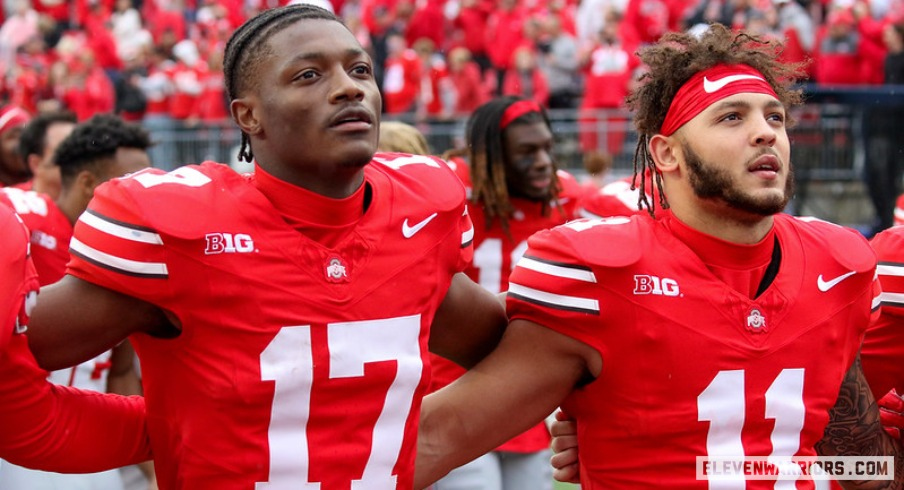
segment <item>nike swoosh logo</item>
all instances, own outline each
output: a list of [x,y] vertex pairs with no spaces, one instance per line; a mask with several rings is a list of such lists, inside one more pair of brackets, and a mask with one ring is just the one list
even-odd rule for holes
[[740,74],[736,75],[730,75],[717,80],[710,80],[706,77],[704,77],[703,84],[705,92],[710,94],[718,91],[730,83],[737,81],[748,79],[756,79],[765,81],[763,78],[755,75],[747,74]]
[[817,285],[818,289],[822,292],[826,292],[844,280],[856,273],[855,270],[847,273],[843,274],[828,281],[824,280],[823,276],[820,274],[817,280]]
[[437,212],[432,214],[423,220],[417,223],[412,226],[409,226],[408,219],[405,219],[402,225],[402,233],[405,238],[410,238],[420,231],[422,229],[431,221],[437,216]]

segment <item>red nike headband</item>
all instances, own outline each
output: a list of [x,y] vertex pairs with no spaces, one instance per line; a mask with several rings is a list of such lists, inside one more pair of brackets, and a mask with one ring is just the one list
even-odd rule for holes
[[533,112],[542,112],[542,110],[538,103],[532,100],[526,99],[517,101],[511,104],[504,112],[499,123],[500,129],[504,129],[515,120],[524,115]]
[[740,93],[762,93],[778,98],[776,92],[761,73],[748,65],[739,64],[735,65],[720,64],[696,73],[678,91],[673,98],[659,134],[669,136],[712,104],[727,97]]

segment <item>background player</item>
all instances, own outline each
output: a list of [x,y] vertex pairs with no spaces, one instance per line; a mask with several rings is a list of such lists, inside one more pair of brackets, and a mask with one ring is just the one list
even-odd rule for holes
[[101,185],[75,227],[68,276],[45,289],[32,318],[31,345],[43,367],[54,369],[90,358],[130,336],[139,355],[159,488],[166,490],[296,488],[304,486],[382,488],[411,488],[420,400],[427,387],[427,347],[469,366],[494,347],[505,324],[503,307],[494,297],[459,273],[470,258],[473,229],[465,212],[465,191],[449,168],[436,158],[375,154],[381,104],[369,55],[334,14],[305,4],[265,10],[235,31],[226,46],[224,70],[232,117],[243,133],[240,157],[256,162],[254,175],[241,175],[213,161],[164,173],[153,168]]
[[18,185],[24,185],[31,176],[29,171],[18,152],[19,138],[25,124],[32,118],[27,112],[15,105],[8,105],[0,108],[0,187]]
[[[505,97],[492,100],[477,108],[467,123],[465,161],[455,157],[455,168],[470,194],[469,213],[474,224],[474,259],[465,272],[470,278],[494,294],[507,291],[509,274],[526,247],[528,237],[537,231],[561,224],[573,218],[579,192],[577,183],[571,175],[557,170],[552,152],[554,143],[552,129],[543,109],[534,101],[519,97]],[[543,422],[474,461],[455,470],[435,484],[436,490],[529,489],[551,489],[550,436]],[[431,390],[439,389],[463,374],[464,368],[434,355]]]
[[642,167],[656,172],[671,212],[656,221],[645,215],[607,220],[581,220],[535,235],[511,277],[507,305],[512,322],[498,350],[455,383],[424,400],[416,484],[424,484],[544,416],[567,395],[563,408],[578,421],[578,439],[583,449],[581,483],[592,488],[707,487],[695,474],[696,456],[742,458],[746,456],[895,455],[896,487],[904,478],[901,447],[882,431],[876,405],[866,385],[857,355],[862,336],[878,304],[874,254],[859,233],[824,222],[797,219],[781,214],[793,191],[786,109],[799,101],[799,94],[788,89],[795,67],[777,63],[773,44],[715,25],[700,37],[674,33],[640,53],[650,69],[640,89],[629,98],[640,137],[638,153]]
[[40,112],[25,125],[19,138],[19,154],[32,175],[31,179],[20,187],[26,190],[31,190],[48,195],[53,201],[59,197],[61,186],[60,171],[54,159],[54,154],[57,147],[73,130],[77,122],[75,114],[67,111]]
[[[56,200],[45,194],[13,188],[0,188],[0,202],[12,206],[22,218],[30,230],[33,255],[41,286],[56,282],[65,275],[73,226],[88,204],[96,186],[110,179],[150,167],[147,152],[150,142],[147,132],[139,126],[123,122],[117,115],[96,115],[73,130],[68,127],[68,118],[35,117],[26,128],[23,137],[36,138],[28,133],[38,131],[32,125],[48,128],[46,138],[54,138],[57,131],[72,132],[63,141],[45,143],[58,147],[50,165],[56,169],[56,179],[62,183]],[[129,342],[124,341],[109,351],[79,365],[50,373],[49,379],[56,384],[101,392],[135,395],[142,394],[134,363],[134,352]],[[6,463],[0,466],[0,488],[37,490],[58,488],[102,490],[123,489],[123,484],[118,469],[96,474],[65,475],[34,471]]]

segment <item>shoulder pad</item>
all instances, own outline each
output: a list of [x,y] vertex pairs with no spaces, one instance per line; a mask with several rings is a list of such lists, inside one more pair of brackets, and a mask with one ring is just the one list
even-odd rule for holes
[[855,230],[813,217],[792,217],[785,215],[776,215],[776,223],[780,224],[786,220],[792,220],[802,226],[797,226],[802,237],[814,239],[812,244],[823,248],[827,247],[835,260],[848,269],[858,272],[866,272],[876,267],[876,254],[862,235]]
[[[423,201],[429,201],[440,209],[453,209],[463,204],[465,199],[465,190],[461,181],[445,161],[433,156],[414,155],[398,153],[377,153],[373,160],[374,164],[368,167],[368,171],[372,171],[387,175],[391,186],[398,191],[412,193]],[[373,183],[379,186],[379,181]]]
[[[244,199],[239,186],[247,181],[226,165],[210,163],[200,165],[191,165],[178,168],[170,172],[149,168],[125,177],[113,179],[102,184],[95,191],[94,199],[101,213],[112,211],[126,217],[126,221],[135,225],[148,227],[160,232],[185,238],[192,238],[210,231],[205,229],[206,221],[198,218],[208,209],[226,213]],[[117,215],[108,217],[116,219]]]
[[606,267],[624,267],[637,262],[641,258],[644,245],[652,238],[651,221],[647,218],[638,216],[636,217],[615,217],[591,219],[578,219],[558,226],[547,232],[539,232],[531,238],[530,245],[534,246],[535,239],[567,244],[586,265],[596,265]]
[[894,226],[883,231],[874,236],[870,242],[870,244],[875,251],[880,261],[887,262],[891,262],[904,263],[904,226]]

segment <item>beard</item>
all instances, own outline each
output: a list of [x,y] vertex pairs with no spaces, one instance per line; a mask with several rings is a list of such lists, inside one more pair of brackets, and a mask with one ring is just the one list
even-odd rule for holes
[[783,211],[792,197],[794,190],[794,178],[793,171],[790,166],[782,196],[772,196],[758,197],[745,192],[732,178],[730,174],[726,171],[703,161],[685,140],[683,144],[689,177],[689,181],[696,196],[702,199],[719,200],[736,210],[761,216],[770,216]]

